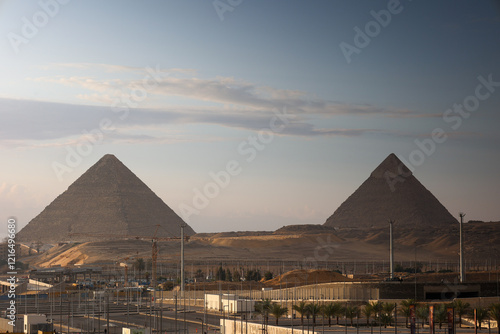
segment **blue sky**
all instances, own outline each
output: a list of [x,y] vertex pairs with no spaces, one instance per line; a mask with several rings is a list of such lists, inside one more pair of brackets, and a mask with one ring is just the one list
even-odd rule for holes
[[[16,216],[21,228],[103,155],[112,152],[197,231],[272,230],[288,224],[323,223],[385,157],[393,152],[413,166],[415,176],[455,215],[465,210],[468,219],[498,220],[500,136],[498,132],[500,97],[500,8],[497,1],[307,1],[92,1],[64,0],[20,1],[0,1],[0,203],[3,219]],[[434,129],[442,129],[448,138],[426,153],[415,142],[429,142]],[[231,161],[237,164],[229,180],[213,187],[211,174],[226,170]],[[452,106],[466,103],[471,111],[459,113]],[[208,199],[196,207],[196,193],[200,191]],[[348,45],[357,50],[346,57],[341,46]],[[70,161],[68,151],[77,155]]]

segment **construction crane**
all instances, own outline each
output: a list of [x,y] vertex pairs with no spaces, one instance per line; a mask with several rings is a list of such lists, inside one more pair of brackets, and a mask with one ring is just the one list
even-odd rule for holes
[[120,262],[120,266],[123,267],[124,267],[124,287],[127,287],[128,285],[128,269],[129,265],[126,261],[130,258],[128,257],[127,257],[122,260],[125,262]]

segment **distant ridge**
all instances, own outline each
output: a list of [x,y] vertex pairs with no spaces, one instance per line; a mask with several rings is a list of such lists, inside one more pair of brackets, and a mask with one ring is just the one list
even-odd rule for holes
[[299,233],[327,233],[336,231],[332,228],[333,227],[317,224],[303,224],[299,225],[290,225],[284,226],[274,231],[274,234],[278,234]]
[[429,190],[424,187],[413,175],[411,171],[392,153],[373,171],[368,179],[343,203],[338,208],[326,221],[323,225],[340,228],[387,228],[389,219],[395,220],[397,226],[413,229],[419,229],[429,227],[442,227],[457,221]]
[[70,235],[74,233],[115,235],[113,236],[139,236],[150,237],[154,235],[157,225],[160,225],[156,236],[163,237],[179,236],[181,223],[186,225],[184,231],[187,236],[195,234],[194,230],[190,227],[172,210],[145,184],[119,160],[113,155],[107,154],[83,174],[15,236],[20,241],[39,241],[43,243],[52,243],[71,240],[78,241],[96,240],[90,236]]

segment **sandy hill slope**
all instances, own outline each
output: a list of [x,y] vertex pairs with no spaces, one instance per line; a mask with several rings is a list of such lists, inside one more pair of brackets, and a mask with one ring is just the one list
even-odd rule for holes
[[[311,233],[287,234],[268,232],[249,232],[247,236],[244,232],[215,234],[203,234],[192,236],[185,246],[186,261],[219,263],[221,261],[276,261],[293,261],[306,267],[313,265],[318,261],[369,261],[387,261],[389,253],[388,247],[388,228],[363,230],[339,229],[335,233]],[[28,262],[34,266],[41,267],[122,262],[126,258],[134,258],[141,257],[148,260],[151,256],[151,242],[147,240],[122,239],[78,243],[56,246],[49,251],[37,256],[31,256]],[[395,256],[397,261],[413,261],[417,252],[419,261],[440,260],[457,261],[458,247],[458,223],[450,229],[435,229],[423,233],[395,227]],[[477,260],[496,259],[500,253],[500,222],[475,222],[464,224],[464,242],[466,258]],[[177,263],[180,255],[180,240],[159,241],[159,261]]]
[[[143,236],[153,236],[158,225],[160,225],[156,236],[163,237],[180,236],[180,224],[185,224],[181,218],[162,201],[158,196],[121,162],[113,155],[108,154],[103,157],[72,184],[25,227],[16,235],[19,241],[40,241],[44,243],[54,243],[71,240],[76,241],[92,241],[92,234],[110,234],[118,236],[134,235]],[[195,233],[190,226],[185,226],[185,235],[191,235]]]

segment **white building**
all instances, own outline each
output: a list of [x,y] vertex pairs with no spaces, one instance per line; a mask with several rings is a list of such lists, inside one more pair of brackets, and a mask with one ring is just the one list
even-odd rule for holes
[[52,331],[52,325],[48,323],[47,324],[47,320],[46,315],[38,314],[25,314],[24,317],[24,333],[29,334],[34,334],[38,333],[38,329],[45,332]]
[[127,328],[123,327],[122,330],[122,334],[151,334],[151,329],[149,328]]
[[230,313],[255,312],[255,301],[247,299],[242,299],[238,296],[233,294],[205,294],[205,305],[209,310],[222,311]]
[[28,281],[27,290],[30,291],[42,291],[47,290],[53,287],[53,285],[36,280],[32,279],[29,279]]

